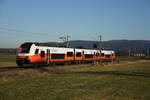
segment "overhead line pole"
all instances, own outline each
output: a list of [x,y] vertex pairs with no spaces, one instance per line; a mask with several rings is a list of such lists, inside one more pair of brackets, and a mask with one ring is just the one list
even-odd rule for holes
[[66,37],[64,36],[65,37],[60,37],[61,40],[62,38],[64,42],[66,47],[68,48],[69,46],[69,38],[72,36],[67,35]]
[[[100,56],[101,58],[101,52],[102,54],[101,50],[102,52],[102,36],[101,35],[97,36],[99,37],[99,46]],[[100,64],[102,61],[100,58]]]
[[66,38],[66,47],[69,47],[69,38],[72,36],[67,35]]

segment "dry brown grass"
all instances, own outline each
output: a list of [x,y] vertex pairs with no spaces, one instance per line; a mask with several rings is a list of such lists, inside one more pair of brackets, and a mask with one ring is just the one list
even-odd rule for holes
[[[37,68],[32,68],[28,67],[22,68],[17,67],[16,63],[12,62],[0,62],[0,82],[4,82],[13,80],[25,77],[37,76],[41,76],[49,74],[58,73],[74,72],[78,72],[86,70],[94,70],[95,68],[104,67],[108,67],[114,65],[120,66],[126,64],[137,63],[137,61],[136,62],[126,61],[125,62],[119,63],[110,63],[94,64],[87,64],[71,65],[63,65],[49,66]],[[142,61],[138,61],[139,62],[148,62],[144,60],[140,60]]]
[[15,62],[0,62],[0,68],[5,67],[13,67],[17,66]]

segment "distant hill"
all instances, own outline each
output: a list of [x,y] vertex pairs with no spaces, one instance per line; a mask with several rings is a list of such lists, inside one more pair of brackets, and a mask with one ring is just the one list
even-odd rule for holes
[[[111,40],[109,41],[103,41],[102,44],[102,48],[110,50],[112,50],[116,51],[116,54],[122,56],[124,56],[129,55],[129,51],[131,55],[138,54],[143,54],[141,53],[147,54],[148,50],[150,53],[150,40]],[[69,44],[70,47],[77,48],[92,48],[96,47],[99,48],[99,42],[97,41],[93,41],[77,40],[73,40],[75,41],[70,41]]]
[[[126,50],[127,52],[127,50],[136,51],[148,51],[146,50],[150,49],[150,40],[112,40],[108,41],[102,41],[102,48],[113,50],[118,51],[122,50]],[[69,41],[69,47],[74,48],[90,48],[92,49],[96,47],[96,45],[98,49],[99,47],[99,43],[98,41],[94,41],[78,40],[71,40],[73,41]],[[55,45],[64,45],[63,43],[51,42],[47,42],[47,43]]]
[[[146,50],[146,49],[150,48],[150,40],[111,40],[109,41],[103,41],[102,44],[102,48],[105,48],[115,50],[122,50],[137,49],[142,49]],[[90,48],[94,48],[95,43],[98,47],[99,46],[99,42],[97,41],[91,41],[77,40],[73,40],[75,41],[70,41],[69,43],[70,47],[77,47]]]

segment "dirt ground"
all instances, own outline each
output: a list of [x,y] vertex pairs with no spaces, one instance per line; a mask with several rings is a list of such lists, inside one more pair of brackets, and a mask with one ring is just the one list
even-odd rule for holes
[[7,67],[16,67],[17,66],[15,62],[0,62],[0,68]]

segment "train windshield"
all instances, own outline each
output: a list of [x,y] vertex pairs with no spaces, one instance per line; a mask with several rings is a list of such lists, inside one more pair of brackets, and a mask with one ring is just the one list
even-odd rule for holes
[[22,44],[20,49],[20,53],[29,53],[32,43],[24,43],[26,44]]

